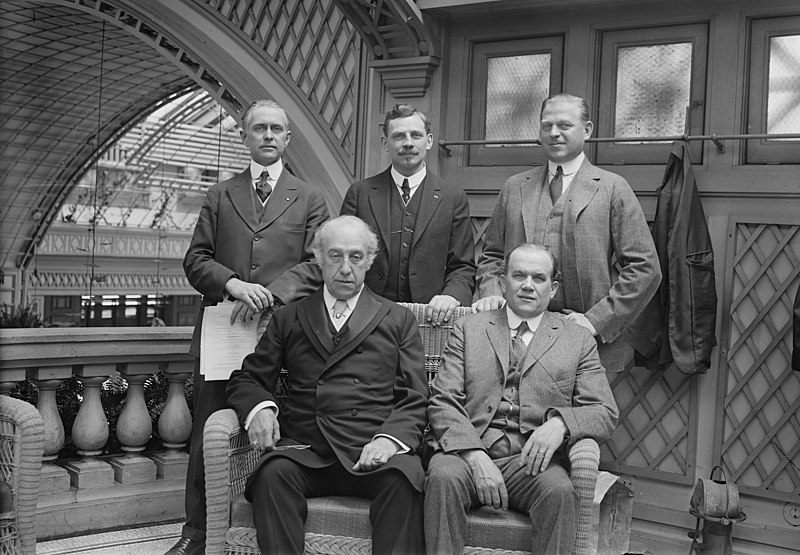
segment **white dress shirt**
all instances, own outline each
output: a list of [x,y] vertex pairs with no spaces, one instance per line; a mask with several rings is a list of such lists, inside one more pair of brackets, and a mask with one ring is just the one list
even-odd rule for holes
[[[251,159],[250,168],[251,184],[256,191],[256,185],[259,180],[262,173],[265,169],[269,172],[269,180],[268,182],[274,191],[275,186],[284,169],[281,159],[266,167]],[[271,196],[271,195],[262,201],[262,206],[265,206]]]
[[426,166],[416,173],[407,177],[403,175],[392,166],[391,171],[392,178],[398,191],[402,195],[402,184],[404,179],[408,179],[410,191],[409,198],[413,197],[413,196],[426,176]]
[[572,181],[574,176],[582,165],[586,155],[581,151],[578,156],[573,159],[566,162],[560,163],[548,161],[548,185],[555,176],[558,166],[561,166],[563,174],[562,181],[562,195],[566,193],[568,188]]

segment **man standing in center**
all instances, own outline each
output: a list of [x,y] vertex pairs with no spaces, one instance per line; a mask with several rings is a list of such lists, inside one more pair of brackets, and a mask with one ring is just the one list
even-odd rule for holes
[[352,185],[346,193],[340,215],[356,215],[378,232],[380,243],[378,255],[366,276],[366,283],[372,291],[392,301],[401,302],[427,303],[426,319],[436,325],[449,320],[458,305],[471,305],[475,278],[474,245],[467,197],[462,188],[446,182],[426,170],[426,155],[433,145],[430,123],[424,113],[409,105],[396,104],[385,116],[381,141],[384,149],[391,156],[391,166],[381,173]]
[[610,374],[624,370],[627,356],[621,335],[645,308],[657,289],[661,279],[659,262],[654,243],[638,199],[624,178],[592,165],[583,153],[584,144],[593,131],[588,104],[583,98],[561,93],[550,97],[542,103],[539,139],[548,159],[547,164],[510,177],[502,188],[486,232],[483,251],[478,263],[477,280],[479,299],[473,307],[479,311],[495,309],[503,305],[500,269],[505,256],[520,243],[531,242],[544,246],[554,257],[562,273],[555,278],[562,284],[550,302],[549,310],[562,313],[568,319],[589,330],[597,341],[600,360]]

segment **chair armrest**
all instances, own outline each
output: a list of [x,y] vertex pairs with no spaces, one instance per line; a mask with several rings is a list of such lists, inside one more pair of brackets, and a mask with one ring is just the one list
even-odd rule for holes
[[596,545],[591,547],[592,531],[592,508],[600,461],[600,451],[598,443],[594,439],[586,438],[576,442],[569,450],[569,458],[571,465],[570,476],[574,487],[580,498],[580,511],[578,516],[577,525],[576,543],[573,553],[581,555],[596,552]]
[[235,466],[231,458],[232,444],[237,445],[241,443],[241,435],[247,436],[241,428],[236,413],[231,408],[214,412],[206,421],[203,434],[203,450],[205,474],[207,517],[206,530],[206,546],[209,553],[224,553],[225,532],[229,529],[231,500],[235,494],[232,487],[231,470]]
[[39,411],[32,405],[24,401],[7,396],[0,396],[0,434],[10,437],[15,445],[9,454],[12,459],[6,460],[5,455],[0,456],[0,463],[9,467],[1,469],[4,475],[11,475],[11,485],[14,495],[17,529],[23,554],[34,554],[36,550],[36,536],[35,521],[44,443],[44,425]]

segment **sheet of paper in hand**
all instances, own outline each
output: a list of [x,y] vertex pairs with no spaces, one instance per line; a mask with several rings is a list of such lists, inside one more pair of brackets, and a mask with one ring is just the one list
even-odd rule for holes
[[238,316],[234,324],[230,324],[230,318],[235,302],[224,302],[217,305],[206,307],[204,311],[201,335],[200,373],[204,375],[206,381],[227,380],[233,371],[240,368],[244,358],[254,350],[260,335],[259,331],[259,318],[244,322]]

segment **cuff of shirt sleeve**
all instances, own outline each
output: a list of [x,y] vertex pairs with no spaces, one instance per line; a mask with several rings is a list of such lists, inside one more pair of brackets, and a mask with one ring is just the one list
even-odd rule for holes
[[278,413],[278,408],[275,402],[271,401],[263,401],[258,404],[248,413],[244,426],[245,430],[249,430],[250,425],[257,412],[263,409],[267,408],[274,409],[276,417]]
[[373,438],[373,440],[379,437],[384,437],[394,442],[399,448],[396,454],[402,454],[410,452],[412,450],[408,446],[396,438],[390,435],[386,434],[376,434]]

